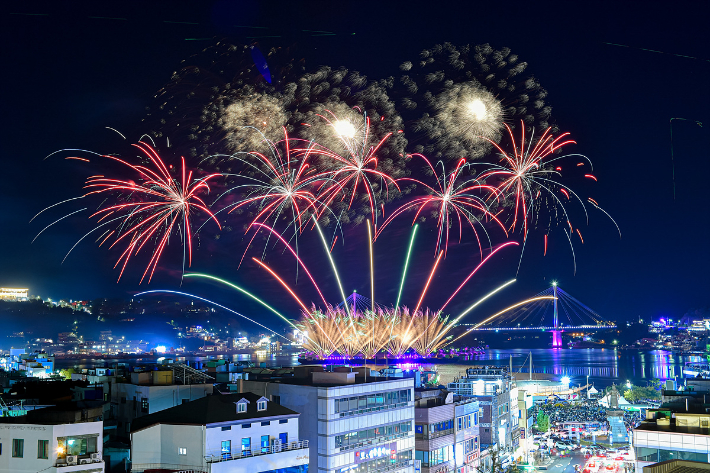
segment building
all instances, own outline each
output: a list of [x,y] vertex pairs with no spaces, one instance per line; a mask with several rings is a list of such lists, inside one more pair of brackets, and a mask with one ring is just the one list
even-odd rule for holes
[[0,473],[68,473],[81,472],[102,473],[106,470],[103,458],[103,422],[99,419],[102,411],[100,403],[85,404],[76,403],[72,405],[58,406],[29,411],[26,416],[7,418],[0,425]]
[[465,397],[473,398],[478,401],[482,410],[482,417],[479,422],[480,428],[480,441],[482,446],[492,446],[503,455],[507,453],[511,454],[518,449],[520,441],[520,434],[518,410],[518,391],[505,367],[486,366],[467,369],[464,377],[456,379],[447,385],[447,390]]
[[633,444],[635,448],[637,473],[641,473],[642,469],[655,463],[671,460],[684,460],[706,462],[710,461],[710,414],[707,410],[710,406],[710,379],[687,379],[687,385],[681,390],[662,390],[662,405],[656,409],[647,409],[646,420],[633,430]]
[[520,431],[520,436],[519,451],[516,455],[516,458],[520,457],[521,461],[529,464],[531,459],[530,455],[531,449],[534,445],[532,428],[536,420],[533,415],[533,397],[531,393],[518,389],[518,420]]
[[308,471],[309,455],[308,442],[299,440],[299,413],[270,401],[266,398],[252,393],[236,393],[224,395],[212,395],[136,419],[131,432],[131,447],[132,469],[133,473],[141,473],[147,470],[185,470],[193,472],[218,473],[244,472],[255,473],[304,473]]
[[118,439],[127,439],[134,419],[201,398],[213,393],[213,384],[206,381],[212,379],[203,373],[182,364],[171,364],[160,370],[153,371],[131,372],[131,383],[121,382],[122,378],[112,377],[110,381],[103,383],[103,389],[111,403],[109,418],[116,421],[116,435]]
[[28,301],[28,288],[0,288],[0,300],[19,301]]
[[670,460],[647,466],[643,468],[643,473],[708,473],[710,470],[710,464],[703,462],[699,462],[683,460]]
[[274,402],[303,414],[299,423],[299,437],[308,441],[310,446],[309,473],[362,473],[387,468],[388,473],[413,472],[415,443],[414,436],[414,410],[413,379],[372,377],[368,368],[338,367],[326,372],[322,366],[299,366],[292,369],[293,376],[273,377],[261,380],[239,380],[239,391],[262,395]]
[[464,399],[445,390],[437,389],[417,389],[415,393],[415,461],[420,462],[421,472],[426,473],[453,471],[457,473],[465,473],[478,471],[480,452],[479,429],[480,405],[470,398]]

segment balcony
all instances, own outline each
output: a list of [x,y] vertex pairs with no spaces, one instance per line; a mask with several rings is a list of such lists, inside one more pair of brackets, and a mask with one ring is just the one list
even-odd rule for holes
[[105,469],[104,461],[99,457],[92,458],[90,455],[81,455],[76,458],[76,462],[68,463],[66,458],[58,458],[56,464],[56,472],[69,473],[87,471],[94,471],[100,468],[103,472]]
[[240,452],[236,454],[228,454],[205,456],[205,461],[209,464],[243,459],[275,454],[285,452],[299,450],[308,449],[309,445],[309,440],[300,440],[281,445],[272,445],[269,447],[265,447],[251,451]]

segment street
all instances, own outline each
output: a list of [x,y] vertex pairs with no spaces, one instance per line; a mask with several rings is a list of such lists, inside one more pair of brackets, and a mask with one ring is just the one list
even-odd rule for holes
[[574,466],[577,465],[583,467],[585,463],[585,456],[578,451],[574,451],[574,452],[571,456],[559,458],[557,457],[554,458],[554,462],[548,466],[547,471],[551,473],[575,473]]

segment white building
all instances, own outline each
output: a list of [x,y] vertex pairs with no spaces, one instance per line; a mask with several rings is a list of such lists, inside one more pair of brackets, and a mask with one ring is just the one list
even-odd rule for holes
[[306,471],[309,460],[308,443],[299,439],[299,413],[274,403],[263,397],[250,393],[223,395],[213,395],[136,419],[131,434],[131,444],[132,472],[137,473],[152,469],[177,470],[211,473],[230,473],[234,472],[265,473],[277,470],[284,473],[298,473]]
[[322,366],[300,366],[294,368],[294,376],[265,381],[239,380],[240,392],[251,392],[267,397],[273,401],[301,413],[300,426],[300,437],[311,444],[309,473],[359,473],[387,467],[388,473],[413,472],[415,443],[414,436],[414,383],[412,378],[401,378],[389,380],[370,377],[368,368],[358,368],[356,372],[346,367],[339,367],[336,372],[324,372]]
[[66,473],[80,472],[93,473],[103,473],[105,470],[102,458],[103,440],[103,421],[54,425],[33,423],[0,423],[0,473]]
[[636,458],[636,473],[642,473],[643,467],[669,460],[687,460],[705,462],[710,462],[710,414],[672,413],[673,418],[663,417],[648,419],[633,431],[633,442]]

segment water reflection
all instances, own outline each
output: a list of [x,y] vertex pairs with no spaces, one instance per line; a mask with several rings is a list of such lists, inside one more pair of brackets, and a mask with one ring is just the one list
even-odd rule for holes
[[[661,350],[647,351],[617,350],[604,348],[582,349],[488,349],[485,354],[477,356],[472,360],[459,364],[423,364],[425,368],[437,367],[441,382],[445,384],[464,373],[466,368],[476,365],[485,365],[508,366],[511,358],[514,372],[528,373],[531,354],[533,363],[533,373],[545,373],[554,377],[569,376],[573,385],[586,383],[587,376],[596,387],[604,387],[613,383],[620,384],[629,380],[633,383],[642,385],[652,379],[682,379],[684,363],[689,362],[702,362],[705,358],[698,356],[684,356]],[[228,359],[232,361],[250,361],[266,367],[294,366],[298,364],[297,356],[235,354],[216,357],[190,357],[178,359],[177,361],[202,362],[217,358]],[[75,366],[82,368],[90,368],[98,366],[113,366],[117,363],[144,364],[155,362],[155,358],[148,357],[140,360],[110,360],[94,359],[72,360],[57,360],[56,367],[61,368]]]

